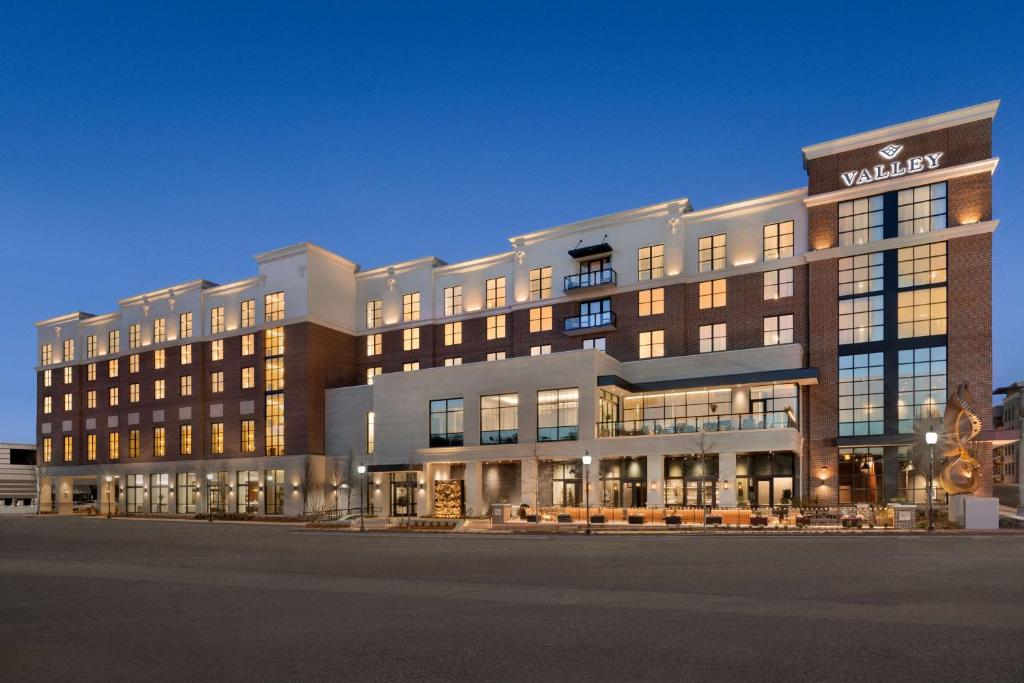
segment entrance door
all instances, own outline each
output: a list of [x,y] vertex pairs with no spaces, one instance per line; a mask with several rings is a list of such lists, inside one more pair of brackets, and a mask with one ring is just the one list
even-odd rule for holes
[[764,506],[771,505],[772,501],[771,493],[772,491],[772,483],[770,479],[759,479],[756,483],[756,500],[752,501],[752,505],[759,505]]
[[391,488],[391,516],[399,517],[404,516],[416,516],[416,496],[415,492],[417,485],[415,477],[409,481],[404,473],[392,475]]
[[639,482],[627,481],[623,483],[623,506],[633,508],[646,507],[646,482]]

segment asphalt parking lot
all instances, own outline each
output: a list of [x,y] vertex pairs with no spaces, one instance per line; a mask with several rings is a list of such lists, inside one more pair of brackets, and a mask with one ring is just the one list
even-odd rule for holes
[[91,519],[0,517],[0,679],[5,680],[542,680],[1015,680],[1024,680],[1024,536],[671,537],[317,533],[285,526]]

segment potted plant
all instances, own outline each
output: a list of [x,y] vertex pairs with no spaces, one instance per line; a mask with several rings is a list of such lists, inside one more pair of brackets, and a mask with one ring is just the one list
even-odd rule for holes
[[721,526],[723,523],[723,516],[719,514],[708,514],[705,519],[705,523],[708,525],[712,525]]
[[571,513],[559,513],[557,516],[558,523],[570,523],[573,521]]
[[633,525],[642,525],[644,522],[644,516],[639,514],[628,514],[628,524]]
[[674,512],[669,514],[664,517],[664,523],[668,525],[681,525],[682,519],[680,515]]
[[599,513],[591,515],[590,520],[592,524],[604,524],[606,521],[606,517],[603,513]]
[[750,527],[767,527],[768,523],[768,516],[759,511],[754,510],[751,514],[749,521]]

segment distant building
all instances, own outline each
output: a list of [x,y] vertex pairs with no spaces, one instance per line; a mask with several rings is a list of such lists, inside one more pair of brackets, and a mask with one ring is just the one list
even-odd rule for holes
[[0,443],[0,514],[9,513],[27,513],[36,511],[37,484],[36,479],[36,446],[31,444]]
[[993,407],[993,425],[995,430],[1003,432],[1001,440],[993,441],[993,482],[994,492],[1005,505],[1021,507],[1024,496],[1021,491],[1020,461],[1021,445],[1020,437],[1022,425],[1021,393],[1024,388],[1024,382],[1016,382],[1008,386],[997,388],[992,394],[1003,396],[1002,404]]

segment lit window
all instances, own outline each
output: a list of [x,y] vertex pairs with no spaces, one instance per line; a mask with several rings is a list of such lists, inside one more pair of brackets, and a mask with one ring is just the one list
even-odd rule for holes
[[63,436],[63,458],[65,462],[73,462],[73,436]]
[[95,461],[97,458],[97,436],[93,433],[87,434],[87,461]]
[[464,438],[463,425],[464,407],[462,398],[450,398],[452,399],[433,400],[429,402],[430,447],[445,447],[462,446]]
[[419,321],[421,313],[421,296],[420,292],[412,292],[403,295],[403,322]]
[[97,364],[95,362],[87,364],[87,381],[95,381],[97,374]]
[[285,385],[285,371],[283,358],[279,357],[265,359],[265,369],[264,373],[265,379],[265,391],[280,391],[284,389]]
[[140,369],[140,354],[131,354],[129,357],[129,372],[132,374],[138,373]]
[[45,370],[43,373],[43,386],[48,387],[52,386],[52,370]]
[[924,233],[944,229],[947,222],[946,181],[910,189],[900,190],[898,194],[898,232],[900,236]]
[[444,359],[444,366],[446,367],[461,366],[463,361],[462,357],[453,357]]
[[366,338],[366,352],[367,356],[374,356],[382,353],[382,334],[378,333],[369,335]]
[[529,329],[531,333],[546,331],[550,331],[552,328],[553,306],[544,306],[530,309],[529,316]]
[[224,306],[219,306],[210,308],[210,334],[217,334],[224,331]]
[[530,347],[530,356],[536,356],[547,355],[551,353],[551,347],[550,343],[545,345],[538,345]]
[[270,357],[284,355],[285,349],[285,332],[283,327],[277,327],[268,329],[264,331],[264,357]]
[[63,353],[62,362],[69,362],[74,360],[75,348],[74,339],[66,339],[63,343]]
[[72,366],[66,366],[63,370],[63,380],[65,385],[72,383],[73,379],[73,370]]
[[641,290],[638,293],[638,316],[644,316],[656,315],[664,313],[664,288],[657,288],[653,289]]
[[119,387],[112,387],[108,389],[108,404],[111,408],[119,405]]
[[246,356],[253,355],[255,351],[255,335],[251,333],[242,336],[241,341],[241,355]]
[[839,224],[838,229],[840,246],[846,246],[856,244],[862,244],[883,239],[883,195],[877,195],[838,203]]
[[538,426],[537,441],[577,440],[578,436],[579,414],[579,388],[562,389],[537,391],[537,422]]
[[724,233],[711,236],[701,237],[698,241],[698,268],[699,272],[709,272],[724,269],[726,258],[726,236]]
[[947,250],[945,241],[930,244],[904,248],[898,250],[898,288],[945,283],[947,278]]
[[165,427],[160,426],[154,427],[153,436],[153,455],[156,457],[164,457],[166,454],[166,431]]
[[639,332],[639,359],[645,359],[659,357],[663,357],[665,353],[664,344],[664,331],[662,330]]
[[285,319],[285,296],[284,292],[276,292],[265,295],[265,321],[276,321]]
[[241,389],[251,389],[255,387],[255,371],[254,367],[243,367],[241,370]]
[[488,309],[500,308],[506,306],[506,278],[503,276],[486,280],[486,295],[485,304]]
[[448,316],[461,314],[463,311],[463,305],[462,284],[444,288],[444,315]]
[[130,325],[129,326],[129,348],[132,349],[138,348],[141,344],[141,323],[135,323]]
[[211,373],[211,393],[222,393],[224,389],[224,375],[223,371],[219,371]]
[[241,327],[245,328],[253,326],[255,323],[255,300],[253,299],[242,300],[240,307]]
[[240,451],[244,453],[250,453],[255,452],[255,420],[241,420],[241,430]]
[[43,344],[40,348],[40,365],[47,365],[52,364],[52,348],[51,344]]
[[606,350],[606,337],[596,337],[596,338],[583,339],[582,349],[594,349],[602,351]]
[[97,406],[97,390],[88,390],[87,393],[87,409],[95,409]]
[[518,443],[518,394],[514,393],[480,396],[480,445],[503,444]]
[[408,362],[403,364],[403,372],[407,372],[418,371],[420,368],[420,364],[417,360],[416,362]]
[[374,412],[368,412],[366,415],[366,454],[373,454],[375,450],[375,417]]
[[265,451],[268,456],[284,455],[285,435],[284,394],[279,393],[265,395],[265,404],[266,425],[265,434]]
[[108,435],[108,460],[114,461],[119,459],[120,445],[119,434],[116,432],[110,432]]
[[184,397],[185,396],[192,396],[192,377],[189,375],[184,375],[180,377],[180,395]]
[[420,346],[420,328],[408,328],[403,330],[403,351],[419,350]]
[[486,358],[487,361],[505,360],[507,356],[507,352],[503,351],[496,352],[488,352]]
[[366,302],[366,328],[374,328],[383,325],[382,310],[382,301],[378,299],[379,300],[370,300]]
[[224,340],[222,339],[211,341],[210,345],[211,353],[211,361],[219,361],[224,359]]
[[180,347],[180,365],[186,365],[191,364],[192,360],[192,344],[187,344]]
[[455,322],[453,323],[446,323],[444,326],[444,345],[447,346],[462,344],[462,322]]
[[638,280],[643,281],[661,278],[664,274],[664,244],[645,246],[638,249]]
[[43,462],[48,463],[52,461],[52,437],[43,437]]
[[192,455],[192,425],[188,424],[179,426],[179,455]]
[[794,220],[770,224],[763,226],[763,260],[767,261],[794,256]]
[[922,418],[935,418],[940,419],[947,399],[946,382],[946,346],[898,351],[898,416],[900,433],[913,433],[915,421]]
[[862,294],[881,291],[884,285],[883,278],[883,252],[873,253],[841,258],[838,261],[839,296]]
[[701,353],[716,352],[726,350],[727,325],[723,323],[699,326],[699,341]]
[[215,422],[210,424],[211,432],[211,452],[214,454],[224,454],[224,424],[221,422]]
[[179,314],[179,339],[186,339],[192,336],[192,312],[186,312]]
[[166,342],[166,318],[156,318],[153,322],[153,343],[161,343]]
[[129,445],[128,458],[138,458],[140,455],[140,429],[131,429],[129,432]]
[[43,414],[52,414],[52,396],[45,396],[43,399]]
[[898,338],[906,338],[946,334],[946,318],[947,288],[942,286],[899,292],[898,297]]
[[727,298],[727,282],[725,278],[714,280],[699,282],[699,308],[702,309],[725,306]]
[[154,380],[154,399],[159,400],[165,399],[166,395],[166,380],[162,379]]
[[884,315],[883,296],[875,296],[841,300],[839,304],[839,344],[861,343],[882,340],[884,336],[883,319]]
[[153,356],[154,360],[154,369],[164,369],[166,365],[166,349],[159,349],[154,352]]
[[882,434],[884,426],[884,370],[882,353],[839,356],[839,436],[857,436]]
[[789,344],[793,342],[793,314],[776,316],[768,316],[763,318],[763,342],[764,346],[778,345],[783,344]]
[[108,378],[117,378],[119,375],[119,363],[118,359],[113,359],[108,362]]
[[140,400],[140,383],[131,383],[129,386],[129,403],[138,403]]
[[89,335],[87,338],[87,358],[94,358],[97,354],[97,339],[96,335]]
[[120,330],[112,330],[108,332],[108,345],[107,354],[117,354],[120,350]]
[[371,367],[366,369],[366,383],[371,386],[374,382],[374,378],[382,374],[382,367]]
[[506,334],[506,315],[496,315],[486,317],[486,334],[488,340],[505,338]]
[[529,270],[529,300],[534,301],[547,299],[551,297],[551,287],[552,269],[549,265],[544,267],[537,268]]

